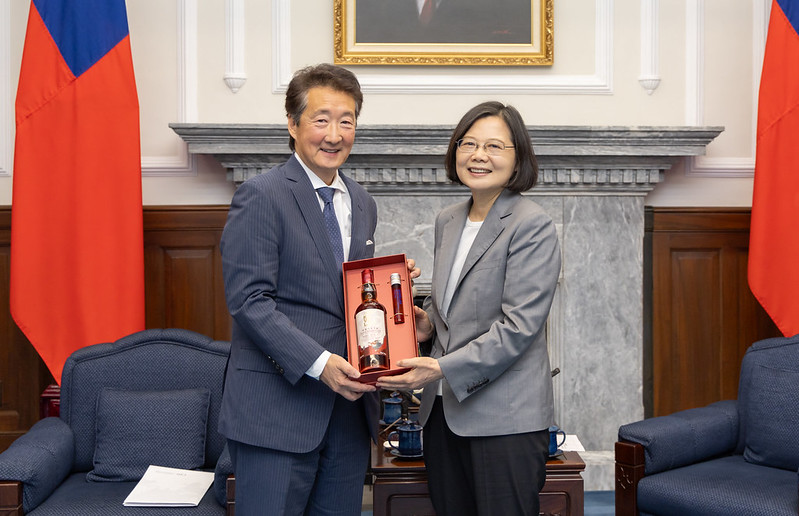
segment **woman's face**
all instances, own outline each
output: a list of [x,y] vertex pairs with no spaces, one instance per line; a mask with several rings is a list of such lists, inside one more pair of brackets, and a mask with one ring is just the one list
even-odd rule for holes
[[[510,130],[506,123],[499,116],[489,116],[477,120],[466,132],[462,138],[462,143],[456,151],[455,162],[458,177],[463,184],[470,188],[472,194],[494,198],[507,186],[515,170],[516,164],[516,155]],[[467,148],[473,147],[474,151]]]

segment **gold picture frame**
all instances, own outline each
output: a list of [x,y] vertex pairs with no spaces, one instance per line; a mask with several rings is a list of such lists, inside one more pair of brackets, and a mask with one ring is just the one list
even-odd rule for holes
[[334,0],[334,63],[344,65],[467,65],[536,66],[553,64],[553,0],[432,0],[438,4],[440,19],[436,21],[435,15],[423,25],[418,19],[422,1],[410,0]]

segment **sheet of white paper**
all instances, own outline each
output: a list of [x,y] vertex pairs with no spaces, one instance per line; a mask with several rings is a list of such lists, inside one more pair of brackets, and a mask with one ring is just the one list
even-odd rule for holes
[[186,507],[197,506],[214,480],[214,472],[209,472],[179,469],[150,465],[142,478],[123,502],[123,506],[143,506]]
[[565,451],[585,451],[583,446],[575,434],[567,434],[564,443],[560,448]]

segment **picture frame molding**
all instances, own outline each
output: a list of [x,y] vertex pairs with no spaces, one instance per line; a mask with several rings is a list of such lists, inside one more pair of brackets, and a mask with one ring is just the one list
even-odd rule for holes
[[532,18],[532,39],[537,39],[529,44],[479,44],[403,43],[399,44],[357,43],[354,34],[356,0],[334,0],[334,63],[341,65],[400,65],[423,66],[431,65],[446,66],[546,66],[554,64],[554,0],[531,0]]

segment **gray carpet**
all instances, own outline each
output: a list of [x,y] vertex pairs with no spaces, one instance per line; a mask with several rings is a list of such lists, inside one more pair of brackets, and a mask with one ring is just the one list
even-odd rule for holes
[[615,491],[585,491],[584,516],[613,516],[615,513]]
[[[615,495],[614,491],[587,491],[584,497],[584,516],[613,516],[615,513]],[[372,511],[363,511],[360,516],[372,516]]]

